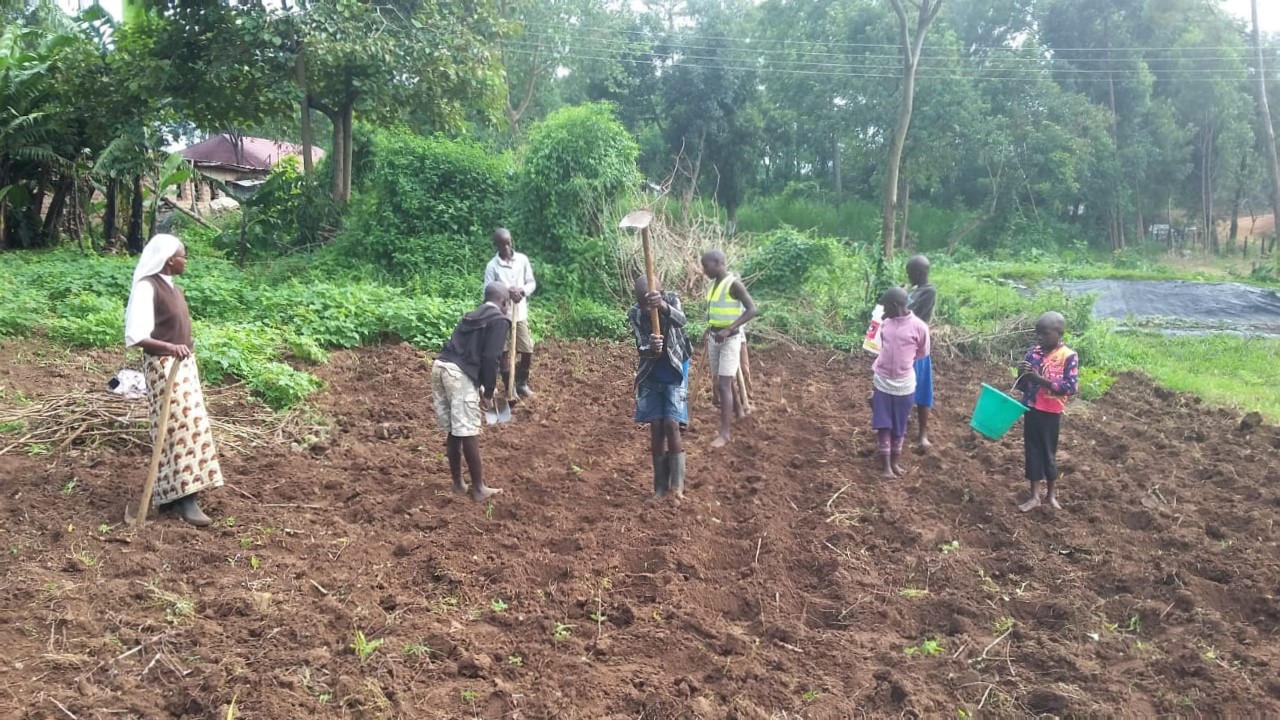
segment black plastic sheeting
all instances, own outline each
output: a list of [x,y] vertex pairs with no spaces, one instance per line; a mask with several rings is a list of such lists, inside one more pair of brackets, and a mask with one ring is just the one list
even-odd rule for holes
[[1053,281],[1048,287],[1058,287],[1071,296],[1095,294],[1094,315],[1099,318],[1151,321],[1172,320],[1172,324],[1184,329],[1224,330],[1274,335],[1280,335],[1280,297],[1275,290],[1236,283],[1207,283],[1187,281],[1086,280],[1082,281]]

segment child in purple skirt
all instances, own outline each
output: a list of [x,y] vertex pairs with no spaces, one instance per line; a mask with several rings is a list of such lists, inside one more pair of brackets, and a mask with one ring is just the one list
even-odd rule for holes
[[879,303],[885,307],[881,329],[881,350],[873,366],[872,424],[878,435],[878,452],[882,465],[882,476],[891,478],[906,474],[899,464],[910,419],[915,402],[916,380],[914,362],[930,355],[930,338],[928,325],[908,309],[908,294],[903,288],[894,288],[885,293]]

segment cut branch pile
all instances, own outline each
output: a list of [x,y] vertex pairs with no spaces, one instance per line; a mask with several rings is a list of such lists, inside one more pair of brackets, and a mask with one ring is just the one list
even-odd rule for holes
[[[77,392],[44,397],[23,405],[0,405],[0,427],[10,431],[0,436],[0,456],[20,448],[36,454],[62,453],[70,449],[125,448],[151,448],[147,401],[143,399],[128,399],[106,392]],[[265,406],[247,401],[247,392],[239,385],[207,388],[205,395],[215,439],[221,451],[244,454],[257,447],[282,445],[320,436],[324,429],[312,423],[298,410],[277,414]]]
[[933,355],[953,360],[962,357],[997,361],[1019,361],[1034,341],[1034,318],[1016,316],[999,321],[989,328],[979,331],[969,330],[939,323],[931,327]]

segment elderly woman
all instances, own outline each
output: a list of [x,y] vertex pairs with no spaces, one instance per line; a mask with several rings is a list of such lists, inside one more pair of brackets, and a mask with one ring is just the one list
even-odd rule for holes
[[144,352],[144,364],[153,444],[156,438],[164,389],[172,363],[180,363],[170,399],[169,424],[151,503],[162,511],[174,512],[190,524],[201,527],[210,525],[212,521],[198,506],[198,492],[224,485],[194,357],[191,319],[183,292],[174,283],[174,277],[183,274],[186,266],[186,251],[180,240],[172,235],[160,234],[152,238],[146,246],[136,267],[125,319],[125,342],[127,347],[140,347]]

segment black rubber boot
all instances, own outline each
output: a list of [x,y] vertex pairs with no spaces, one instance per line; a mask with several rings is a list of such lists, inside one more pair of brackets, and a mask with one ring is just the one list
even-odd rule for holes
[[670,491],[678,498],[683,498],[684,493],[686,466],[686,457],[684,453],[673,453],[667,455],[667,464],[669,484]]
[[531,398],[535,394],[529,386],[529,378],[531,367],[533,357],[531,353],[521,353],[516,368],[516,387],[517,395],[522,398]]
[[196,492],[179,499],[174,503],[176,511],[183,520],[189,524],[198,527],[206,527],[212,524],[212,519],[207,516],[199,506]]
[[653,455],[653,469],[654,479],[653,484],[655,497],[662,498],[668,493],[670,481],[670,466],[667,455]]

